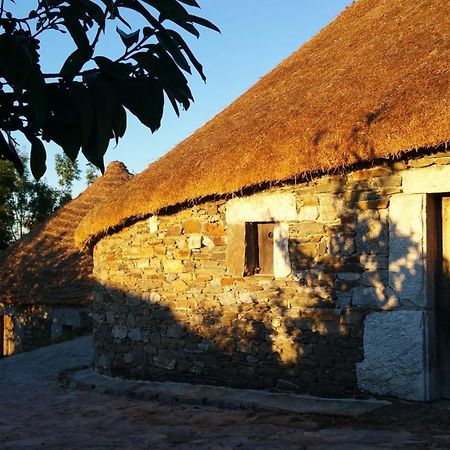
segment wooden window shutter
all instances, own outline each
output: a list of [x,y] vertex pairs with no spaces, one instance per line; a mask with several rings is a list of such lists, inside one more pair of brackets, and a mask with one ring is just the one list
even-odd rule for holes
[[246,234],[245,232],[246,228],[245,223],[240,224],[227,224],[227,266],[229,274],[233,276],[240,277],[244,276],[246,252]]

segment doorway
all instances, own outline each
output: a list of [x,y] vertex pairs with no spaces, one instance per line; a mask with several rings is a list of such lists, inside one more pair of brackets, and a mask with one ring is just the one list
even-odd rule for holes
[[438,244],[436,300],[436,320],[437,354],[437,365],[441,398],[450,399],[450,196],[443,196],[438,198],[439,219],[438,222]]
[[15,347],[14,334],[14,321],[12,316],[6,315],[0,315],[0,358],[12,355],[14,352]]

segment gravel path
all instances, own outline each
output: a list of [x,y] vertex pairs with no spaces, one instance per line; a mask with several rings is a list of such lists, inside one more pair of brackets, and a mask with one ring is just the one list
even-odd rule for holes
[[[445,403],[439,407],[423,406],[428,411],[430,423],[424,422],[424,414],[420,413],[421,424],[414,425],[413,405],[395,405],[359,420],[313,416],[221,410],[216,408],[165,404],[70,390],[58,383],[58,375],[61,371],[89,365],[91,358],[91,338],[86,337],[0,360],[0,449],[215,449],[337,449],[450,448],[450,428],[447,420],[442,420],[442,414],[450,415],[450,408]],[[433,414],[441,418],[439,427]],[[389,414],[398,414],[394,421]]]

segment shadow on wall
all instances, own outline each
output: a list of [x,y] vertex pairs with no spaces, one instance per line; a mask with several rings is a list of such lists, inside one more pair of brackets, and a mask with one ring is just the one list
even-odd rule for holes
[[[287,261],[293,270],[289,279],[272,279],[253,275],[253,282],[247,286],[245,277],[223,287],[220,293],[210,294],[206,301],[188,296],[166,299],[158,292],[140,293],[97,284],[94,317],[95,366],[99,371],[115,375],[145,379],[182,381],[250,388],[277,388],[322,395],[347,395],[357,393],[356,365],[363,360],[363,331],[365,315],[374,311],[417,307],[412,301],[400,300],[401,292],[407,290],[409,281],[423,275],[422,243],[413,233],[405,232],[401,225],[388,221],[389,196],[380,194],[386,188],[375,186],[377,178],[354,182],[350,189],[348,182],[334,186],[332,196],[319,196],[318,204],[311,207],[311,219],[290,224]],[[389,265],[395,274],[395,292],[389,285]],[[395,251],[389,252],[389,243],[395,241]]]

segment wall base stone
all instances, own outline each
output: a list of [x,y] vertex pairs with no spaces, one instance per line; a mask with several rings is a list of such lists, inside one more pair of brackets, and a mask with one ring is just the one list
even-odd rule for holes
[[369,314],[366,318],[364,332],[364,360],[357,364],[357,371],[358,385],[362,390],[374,394],[398,397],[411,400],[427,400],[427,371],[426,354],[424,350],[424,341],[426,334],[426,313],[422,311],[393,311],[391,312],[377,312]]

